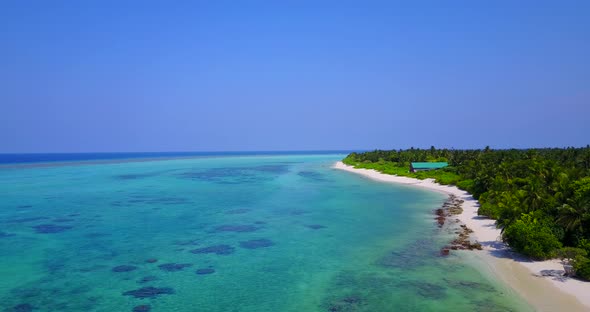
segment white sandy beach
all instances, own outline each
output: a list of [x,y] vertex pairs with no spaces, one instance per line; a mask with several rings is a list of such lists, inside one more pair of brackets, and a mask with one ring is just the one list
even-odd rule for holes
[[447,194],[452,194],[464,200],[462,214],[456,216],[461,222],[474,231],[471,235],[471,240],[477,240],[485,249],[481,251],[461,251],[465,252],[473,252],[482,262],[487,270],[497,276],[528,301],[537,311],[590,311],[590,283],[564,277],[542,276],[550,270],[563,271],[563,267],[559,260],[539,261],[531,261],[511,251],[500,239],[500,230],[496,228],[494,220],[477,216],[478,202],[470,194],[453,186],[446,186],[435,183],[433,179],[422,180],[385,174],[373,170],[359,169],[337,162],[333,167],[337,169],[353,172],[378,181],[410,185]]

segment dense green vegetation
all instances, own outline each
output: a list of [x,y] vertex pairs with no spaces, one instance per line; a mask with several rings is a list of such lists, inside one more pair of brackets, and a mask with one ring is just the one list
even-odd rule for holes
[[[362,153],[351,153],[342,162],[356,167],[374,169],[384,173],[420,178],[433,178],[441,184],[451,184],[468,191],[480,201],[479,214],[496,219],[498,225],[502,230],[503,240],[516,250],[535,259],[555,258],[563,247],[577,247],[567,249],[578,253],[570,258],[578,275],[590,280],[590,261],[587,257],[590,252],[590,145],[584,148],[508,150],[493,150],[487,147],[482,150],[454,150],[434,148],[384,151],[380,150]],[[413,173],[409,172],[409,163],[424,161],[448,161],[449,167],[443,169]]]

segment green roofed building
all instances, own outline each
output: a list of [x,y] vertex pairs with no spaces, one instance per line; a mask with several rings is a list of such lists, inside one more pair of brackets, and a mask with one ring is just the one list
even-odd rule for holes
[[448,162],[412,162],[410,166],[410,172],[425,171],[438,169],[443,168],[448,166]]

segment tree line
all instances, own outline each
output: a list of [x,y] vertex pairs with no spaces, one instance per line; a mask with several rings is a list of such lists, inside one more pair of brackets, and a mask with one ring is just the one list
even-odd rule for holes
[[[349,154],[342,162],[359,167],[373,169],[386,173],[421,178],[434,178],[438,183],[454,185],[471,193],[480,203],[478,214],[492,218],[497,220],[497,226],[502,229],[502,239],[515,250],[535,259],[545,259],[559,256],[571,260],[578,276],[590,280],[590,261],[587,256],[590,252],[590,145],[582,148],[556,148],[496,150],[488,148],[472,150],[437,149],[433,146],[429,149],[383,150]],[[409,173],[410,162],[431,162],[434,161],[446,161],[450,166],[443,169],[413,173]]]

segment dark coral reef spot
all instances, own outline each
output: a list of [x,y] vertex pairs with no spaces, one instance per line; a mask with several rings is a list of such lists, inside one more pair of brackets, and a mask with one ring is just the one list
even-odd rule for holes
[[185,246],[191,246],[198,245],[200,244],[197,238],[192,240],[180,241],[175,243],[176,245]]
[[276,165],[265,165],[250,167],[235,167],[213,168],[202,171],[189,171],[178,174],[178,176],[185,179],[198,180],[220,184],[233,184],[252,183],[272,180],[276,176],[289,172],[288,166],[283,164],[278,164]]
[[42,263],[46,271],[47,271],[51,274],[60,274],[64,271],[67,270],[66,265],[69,259],[62,254],[55,254],[51,256],[53,257],[49,257],[43,260]]
[[214,253],[218,255],[227,255],[232,254],[235,250],[235,248],[231,246],[223,244],[219,245],[215,245],[202,248],[195,249],[190,251],[192,253],[197,254],[201,254]]
[[213,168],[203,171],[190,171],[179,174],[179,176],[186,179],[206,181],[209,182],[218,183],[225,182],[228,177],[237,178],[241,181],[246,180],[253,178],[251,173],[244,172],[241,168]]
[[72,226],[64,226],[52,224],[40,224],[42,225],[33,226],[33,227],[37,233],[46,234],[59,233],[68,230],[72,228]]
[[8,311],[15,312],[30,312],[34,310],[36,308],[31,305],[27,303],[22,303],[24,304],[19,304],[15,306],[8,310]]
[[20,205],[16,207],[19,209],[24,209],[31,208],[34,206],[30,205]]
[[302,215],[310,212],[307,211],[305,210],[293,210],[289,213],[292,215]]
[[239,243],[241,248],[251,249],[255,249],[269,247],[275,245],[275,243],[268,239],[255,239],[253,240],[243,241]]
[[326,181],[326,180],[323,175],[315,171],[301,171],[297,173],[301,177],[317,181]]
[[243,214],[248,212],[252,210],[250,209],[245,208],[241,208],[239,209],[235,209],[226,211],[225,214]]
[[137,281],[139,283],[146,283],[158,280],[159,279],[155,276],[146,276]]
[[127,174],[119,175],[115,176],[116,179],[123,180],[133,180],[137,179],[148,178],[153,176],[156,174],[150,173],[146,173],[142,174]]
[[459,289],[466,291],[484,291],[490,293],[496,292],[496,290],[493,286],[477,282],[462,280],[455,280],[448,278],[443,278],[444,281],[448,283],[448,285],[452,287],[452,288]]
[[9,220],[6,222],[13,223],[23,223],[37,221],[50,219],[47,217],[30,217],[28,218],[22,218]]
[[305,226],[311,229],[315,229],[314,230],[325,228],[326,226],[315,224],[311,224],[313,225],[307,225]]
[[111,203],[111,205],[116,206],[123,206],[135,204],[150,204],[167,205],[171,205],[184,204],[188,202],[185,198],[175,197],[156,197],[136,196],[132,196],[132,198],[125,201],[116,201]]
[[191,265],[193,264],[185,263],[168,263],[157,266],[162,270],[168,272],[174,272],[182,270],[187,267],[193,266]]
[[196,274],[199,275],[206,275],[214,273],[216,271],[212,268],[204,268],[196,270]]
[[158,260],[154,258],[149,258],[151,259],[147,259],[146,262],[147,263],[154,263],[158,261]]
[[420,295],[425,298],[430,299],[439,300],[443,299],[447,296],[446,292],[446,288],[435,284],[422,281],[412,281],[410,282],[405,282],[399,285],[405,289],[413,289],[415,294],[416,293]]
[[0,232],[0,238],[4,238],[8,237],[15,236],[15,234],[8,233],[1,231]]
[[289,166],[288,166],[284,164],[278,164],[274,165],[264,165],[258,166],[251,168],[255,171],[268,173],[279,174],[283,174],[289,172]]
[[138,305],[133,308],[132,312],[149,312],[151,309],[152,308],[148,305]]
[[76,220],[69,218],[56,218],[58,219],[54,219],[53,222],[63,223],[64,222],[71,222]]
[[216,233],[217,232],[253,232],[258,230],[260,228],[252,225],[222,225],[215,228]]
[[365,300],[361,297],[356,295],[351,295],[335,300],[327,305],[327,310],[331,312],[350,311],[356,311],[360,306],[364,304]]
[[112,272],[118,272],[116,273],[124,272],[128,272],[136,270],[138,267],[131,265],[121,265],[112,268]]
[[436,249],[435,245],[433,245],[431,241],[425,239],[423,240],[418,240],[406,246],[401,250],[397,251],[393,251],[388,255],[382,258],[378,263],[383,266],[397,268],[407,270],[415,269],[420,266],[430,257],[440,255],[440,250]]
[[173,294],[175,293],[173,289],[168,287],[162,287],[160,288],[156,287],[144,287],[142,288],[130,291],[124,292],[123,295],[128,296],[133,296],[133,297],[142,299],[145,298],[152,298],[165,294]]

